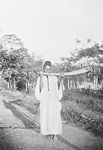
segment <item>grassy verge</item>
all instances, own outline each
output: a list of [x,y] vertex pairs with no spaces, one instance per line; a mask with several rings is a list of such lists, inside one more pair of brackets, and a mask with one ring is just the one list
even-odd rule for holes
[[5,100],[5,98],[6,98],[8,102],[16,104],[21,106],[22,107],[23,107],[32,113],[35,114],[39,113],[39,103],[35,98],[35,94],[34,93],[30,94],[26,94],[25,92],[14,91],[8,90],[4,90],[0,91],[1,95],[3,95]]
[[62,110],[61,112],[63,121],[67,124],[71,124],[75,126],[81,127],[83,129],[87,130],[96,135],[103,137],[103,103],[101,98],[95,97],[85,94],[86,95],[79,93],[81,92],[69,91],[65,91],[64,94],[64,96],[62,100]]

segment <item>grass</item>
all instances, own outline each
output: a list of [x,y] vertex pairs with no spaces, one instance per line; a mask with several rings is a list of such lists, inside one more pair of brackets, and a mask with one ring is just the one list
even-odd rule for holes
[[103,105],[102,98],[96,96],[96,97],[90,95],[84,94],[80,93],[82,92],[70,91],[66,90],[64,93],[64,96],[62,100],[62,112],[61,110],[62,117],[66,124],[71,124],[75,126],[77,126],[89,131],[94,134],[99,136],[103,137]]
[[26,94],[26,92],[13,91],[9,90],[3,90],[0,92],[7,100],[8,101],[12,103],[14,103],[21,106],[25,108],[29,111],[34,114],[39,113],[39,109],[38,108],[40,107],[38,107],[40,103],[35,99],[35,93],[30,94]]
[[[61,99],[62,105],[62,112],[61,110],[62,120],[67,124],[71,124],[74,126],[76,126],[88,131],[96,135],[103,137],[103,103],[102,98],[95,96],[88,95],[80,92],[81,91],[71,91],[65,90],[64,93],[62,100]],[[1,94],[5,96],[11,103],[16,103],[14,104],[20,105],[25,108],[32,113],[35,114],[39,113],[39,104],[40,104],[35,98],[35,94],[34,92],[27,94],[22,92],[14,91],[5,90],[1,91]]]
[[83,109],[95,111],[103,114],[103,100],[102,99],[103,97],[99,97],[88,95],[83,93],[83,95],[81,92],[77,91],[78,92],[74,91],[71,91],[65,90],[64,93],[63,101],[66,102],[64,101],[69,101],[76,104],[77,105],[81,107],[83,107]]

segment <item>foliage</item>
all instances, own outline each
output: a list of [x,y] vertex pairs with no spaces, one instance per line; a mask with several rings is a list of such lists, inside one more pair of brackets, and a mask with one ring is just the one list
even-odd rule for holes
[[66,124],[71,123],[71,124],[82,128],[89,131],[94,134],[94,135],[103,137],[103,119],[96,119],[85,116],[79,113],[72,109],[72,110],[69,109],[68,111],[66,108],[65,112],[63,109],[61,113],[63,121],[65,121]]
[[10,35],[5,35],[1,37],[0,41],[0,45],[1,49],[6,50],[9,52],[10,51],[19,49],[24,47],[24,45],[20,38],[19,39],[16,35],[12,34]]
[[96,135],[103,137],[103,104],[102,99],[88,95],[81,94],[80,91],[66,91],[68,90],[64,91],[64,96],[62,100],[62,109],[61,113],[63,121],[67,124],[69,123],[70,124],[80,127],[89,131]]
[[78,88],[76,92],[76,90],[68,91],[70,90],[65,90],[64,92],[63,99],[65,100],[69,100],[69,101],[77,103],[78,105],[81,104],[83,104],[81,105],[85,107],[83,108],[94,110],[92,111],[96,111],[102,113],[103,113],[103,102],[101,98],[102,96],[103,98],[103,93],[102,95],[98,95],[95,91],[88,89],[87,90],[83,89],[82,90],[81,92]]
[[94,57],[98,55],[99,54],[100,48],[98,44],[94,44],[92,47],[88,47],[84,49],[80,49],[78,52],[77,59],[81,59],[82,57],[86,57],[86,56],[90,57]]
[[43,59],[40,57],[35,57],[37,56],[33,54],[31,55],[29,54],[27,49],[24,46],[23,41],[22,43],[21,39],[14,35],[4,35],[0,40],[0,60],[2,68],[2,76],[9,84],[11,89],[16,87],[17,82],[24,81],[23,84],[26,84],[26,90],[27,90],[32,86],[33,88],[34,84],[35,80],[36,80],[38,71],[40,70],[43,62]]

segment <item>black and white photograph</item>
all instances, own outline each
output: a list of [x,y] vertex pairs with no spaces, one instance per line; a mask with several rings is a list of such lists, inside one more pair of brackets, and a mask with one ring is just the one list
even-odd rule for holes
[[103,150],[103,0],[0,0],[0,150]]

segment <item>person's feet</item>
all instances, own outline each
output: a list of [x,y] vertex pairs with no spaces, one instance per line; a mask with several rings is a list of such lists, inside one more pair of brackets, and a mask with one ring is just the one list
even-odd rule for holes
[[56,140],[57,140],[57,136],[55,134],[53,139]]
[[55,135],[50,135],[52,134],[48,135],[47,136],[48,139],[52,139],[57,140],[57,136]]
[[46,135],[46,136],[49,140],[51,137],[51,135]]

